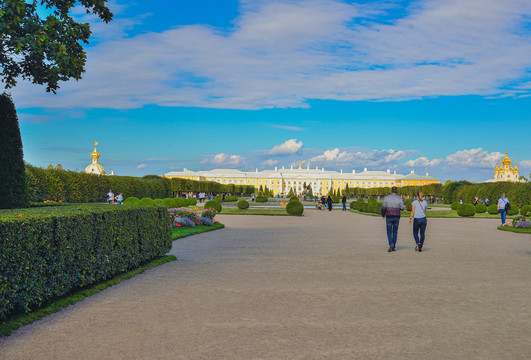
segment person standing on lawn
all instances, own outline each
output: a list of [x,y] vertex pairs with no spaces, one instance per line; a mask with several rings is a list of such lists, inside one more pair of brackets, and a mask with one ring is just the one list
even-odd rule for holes
[[505,193],[502,193],[497,205],[498,212],[500,213],[501,217],[501,225],[505,225],[507,211],[510,209],[510,205],[509,200],[505,197]]
[[[413,234],[416,244],[415,250],[422,253],[422,248],[424,243],[425,237],[425,232],[427,224],[426,211],[427,207],[427,203],[424,199],[422,191],[418,189],[417,194],[417,200],[412,202],[412,208],[411,213],[409,219],[409,224],[411,224],[413,218]],[[420,233],[420,240],[419,237],[419,231]]]
[[402,199],[397,193],[397,187],[393,186],[391,189],[392,193],[384,198],[384,200],[381,211],[382,218],[386,221],[387,235],[389,247],[387,252],[391,252],[396,250],[397,235],[401,212],[404,208],[404,204]]

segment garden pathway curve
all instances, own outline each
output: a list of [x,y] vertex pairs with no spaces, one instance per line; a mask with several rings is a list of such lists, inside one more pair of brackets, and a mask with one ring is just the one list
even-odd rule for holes
[[238,216],[220,215],[219,219],[228,226],[224,229],[175,241],[172,251],[178,259],[104,291],[62,311],[21,329],[8,338],[0,339],[0,359],[78,359],[419,359],[531,359],[531,235],[496,231],[497,221],[486,219],[429,219],[426,247],[423,253],[415,253],[410,227],[404,218],[400,226],[398,252],[388,253],[382,218],[337,211],[323,212],[309,210],[304,217]]

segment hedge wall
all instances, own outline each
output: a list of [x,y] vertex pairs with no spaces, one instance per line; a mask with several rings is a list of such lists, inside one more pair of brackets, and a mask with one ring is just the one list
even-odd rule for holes
[[38,208],[4,211],[0,213],[0,285],[0,318],[16,311],[28,311],[52,299],[66,294],[75,289],[104,280],[122,272],[126,271],[167,253],[171,247],[171,224],[168,211],[165,207],[117,206],[97,204],[92,205],[87,204],[48,208]]
[[227,185],[214,182],[188,180],[180,178],[169,179],[153,175],[147,175],[142,178],[129,176],[101,176],[49,167],[45,169],[26,164],[26,179],[29,191],[29,200],[33,202],[42,202],[46,200],[61,201],[72,203],[101,202],[105,200],[108,190],[112,189],[116,195],[122,191],[124,198],[130,197],[159,199],[171,197],[181,192],[204,192],[242,194],[251,195],[256,187],[231,184]]

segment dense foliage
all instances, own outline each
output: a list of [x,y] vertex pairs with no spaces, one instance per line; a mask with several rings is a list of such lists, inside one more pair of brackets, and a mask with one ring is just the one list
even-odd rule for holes
[[0,209],[21,208],[29,206],[27,194],[23,156],[23,150],[18,118],[14,104],[11,98],[7,93],[0,94]]
[[363,199],[359,198],[358,197],[357,201],[351,203],[350,206],[351,209],[357,210],[361,212],[365,212],[377,214],[381,214],[382,203],[379,202],[374,198],[369,199],[367,203]]
[[207,201],[204,206],[204,209],[213,209],[217,211],[219,214],[222,210],[222,206],[220,202],[215,201],[211,200],[212,201]]
[[234,196],[226,196],[224,201],[227,202],[234,202],[238,201],[238,197]]
[[256,197],[256,202],[259,203],[264,203],[268,201],[268,198],[264,196],[260,195]]
[[507,215],[515,215],[519,214],[520,210],[519,207],[513,204],[512,204],[510,209],[507,211]]
[[457,210],[457,209],[460,204],[460,203],[456,201],[457,202],[452,202],[451,207],[452,210]]
[[520,208],[520,214],[526,216],[530,216],[531,214],[531,205],[525,205]]
[[53,298],[67,294],[74,289],[101,281],[163,255],[169,251],[172,243],[170,218],[167,209],[163,207],[126,206],[93,204],[52,207],[2,211],[0,216],[0,285],[0,316],[5,316],[14,311],[28,311]]
[[457,208],[457,212],[459,216],[466,217],[470,217],[475,215],[476,211],[475,205],[468,203],[464,204],[460,204]]
[[476,210],[475,208],[476,213],[486,213],[487,211],[487,206],[484,204],[479,203],[475,206]]
[[497,214],[498,212],[497,206],[496,204],[492,204],[488,206],[487,210],[489,214],[494,215],[492,214]]
[[250,195],[255,192],[255,187],[252,185],[246,185],[224,184],[219,183],[212,181],[200,181],[190,180],[182,178],[172,178],[171,181],[171,190],[178,193],[185,192],[198,192],[221,193],[226,193],[246,195]]
[[250,205],[248,201],[243,199],[239,201],[237,205],[239,209],[245,209],[249,208]]
[[304,211],[304,208],[302,204],[299,200],[295,200],[293,201],[289,201],[286,207],[286,210],[288,214],[295,215],[302,215]]

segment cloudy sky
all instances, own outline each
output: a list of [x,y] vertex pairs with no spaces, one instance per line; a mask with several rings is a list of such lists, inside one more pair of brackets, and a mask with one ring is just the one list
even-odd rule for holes
[[517,161],[522,175],[529,177],[531,166],[531,2],[527,0],[491,0],[473,1],[451,0],[392,1],[314,0],[265,0],[127,1],[117,0],[110,3],[116,19],[106,25],[76,9],[75,15],[92,24],[93,36],[87,50],[88,60],[83,80],[63,83],[57,95],[47,94],[42,87],[22,82],[12,91],[19,112],[26,162],[39,166],[61,163],[65,168],[82,170],[89,163],[94,139],[99,142],[100,162],[109,171],[125,175],[161,174],[186,167],[192,170],[227,168],[250,170],[295,165],[300,161],[306,166],[345,171],[369,169],[426,172],[443,180],[462,179],[481,181],[491,178],[494,167],[508,149],[510,157]]

